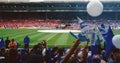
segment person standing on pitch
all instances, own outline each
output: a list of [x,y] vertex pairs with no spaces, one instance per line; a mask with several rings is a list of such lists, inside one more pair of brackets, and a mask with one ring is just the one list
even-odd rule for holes
[[10,41],[8,36],[5,41],[5,44],[6,48],[9,48],[9,45]]
[[28,46],[29,47],[30,38],[27,36],[29,35],[25,36],[24,41],[24,46]]

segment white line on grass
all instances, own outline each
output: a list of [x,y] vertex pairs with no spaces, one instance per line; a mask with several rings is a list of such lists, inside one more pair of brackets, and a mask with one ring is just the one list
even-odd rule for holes
[[56,39],[56,44],[61,45],[59,44],[65,45],[67,43],[68,35],[69,34],[63,34],[59,37],[61,38]]
[[48,41],[53,38],[53,37],[57,35],[58,34],[55,34],[51,36],[47,39],[45,40]]

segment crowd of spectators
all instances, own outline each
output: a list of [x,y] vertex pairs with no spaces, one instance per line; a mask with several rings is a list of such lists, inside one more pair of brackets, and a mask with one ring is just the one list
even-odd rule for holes
[[94,21],[90,22],[92,21],[85,22],[88,24],[92,26],[94,25],[96,27],[100,26],[99,25],[104,23],[104,25],[109,26],[111,26],[112,29],[120,29],[120,21],[119,20],[115,21],[114,20],[110,21],[109,20],[107,21]]
[[55,20],[41,20],[31,19],[28,19],[24,20],[13,20],[9,21],[11,20],[7,21],[6,20],[0,21],[0,27],[5,28],[17,28],[24,27],[22,28],[27,27],[39,27],[37,28],[45,27],[52,28],[56,28],[60,27],[60,22],[59,22]]
[[[10,40],[9,40],[8,36],[7,39],[4,41],[9,42],[9,45],[7,44],[4,46],[0,48],[0,63],[120,63],[120,50],[118,49],[114,49],[109,56],[109,58],[104,58],[103,54],[104,49],[100,47],[97,47],[98,53],[99,54],[96,54],[91,57],[91,53],[90,46],[88,46],[88,43],[80,47],[77,47],[78,44],[76,40],[73,44],[75,46],[71,46],[71,48],[59,48],[56,46],[55,46],[52,48],[47,47],[47,43],[46,40],[43,40],[39,42],[40,43],[34,45],[33,48],[29,48],[29,47],[26,43],[23,48],[20,49],[18,48],[14,39]],[[68,59],[68,61],[64,62],[63,61],[64,59]],[[10,45],[10,44],[14,44],[15,45]],[[67,57],[68,55],[69,53],[69,57]],[[28,37],[27,35],[26,37]]]
[[[23,20],[0,20],[0,27],[3,28],[30,28],[28,27],[33,28],[46,28],[51,29],[52,28],[56,29],[57,28],[62,29],[66,28],[75,29],[79,29],[80,28],[79,25],[78,21],[67,20],[65,23],[65,19],[63,23],[62,20],[56,20],[50,19],[52,20],[47,19],[45,20],[31,19],[25,19]],[[118,21],[96,21],[92,20],[94,21],[85,20],[85,22],[89,25],[96,27],[98,27],[99,24],[103,23],[107,26],[109,26],[110,24],[111,28],[116,29],[120,29],[120,22]],[[69,25],[71,26],[66,26]]]

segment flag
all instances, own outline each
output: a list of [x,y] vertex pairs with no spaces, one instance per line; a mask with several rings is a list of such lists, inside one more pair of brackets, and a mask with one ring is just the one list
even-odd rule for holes
[[106,45],[105,50],[104,57],[107,58],[108,58],[109,55],[111,51],[114,47],[112,43],[112,39],[114,35],[110,26],[108,28],[106,27],[102,24],[99,28],[98,26],[99,31],[100,31],[105,43],[105,47]]
[[83,20],[78,17],[77,17],[79,25],[80,25],[81,31],[82,33],[87,34],[89,30],[89,27]]
[[96,45],[97,35],[95,31],[95,29],[91,31],[92,32],[88,34],[88,36],[90,40],[90,47],[92,54],[92,56],[97,54],[97,49]]
[[100,39],[100,42],[102,42],[104,38],[103,38],[101,33],[97,27],[97,35],[98,33],[97,37],[99,41]]
[[94,28],[92,31],[91,29],[91,31],[88,35],[90,39],[90,45],[91,55],[88,60],[88,63],[91,63],[92,61],[93,56],[98,54],[99,52],[98,48],[100,48],[98,46],[100,45],[102,40],[101,41],[98,35],[95,30]]
[[95,45],[96,41],[96,34],[94,30],[91,34],[89,34],[90,41],[91,45]]
[[100,45],[102,41],[99,37],[99,35],[97,34],[95,29],[93,29],[88,35],[88,36],[90,39],[90,45],[95,47],[93,47],[93,48],[93,52],[97,52],[99,51],[94,51],[95,50],[98,48],[96,46]]
[[87,41],[87,40],[86,36],[80,33],[76,34],[72,33],[74,32],[69,32],[74,38],[79,39],[83,42],[86,41]]
[[4,42],[3,38],[0,38],[0,48],[4,47]]
[[78,35],[76,35],[72,32],[71,31],[69,32],[74,38],[78,39]]
[[91,55],[88,60],[88,63],[92,63],[92,59],[93,55],[96,55],[97,53],[96,44],[95,46],[96,35],[95,31],[91,30],[88,34],[88,35],[90,42],[90,47]]
[[108,56],[113,48],[114,48],[112,41],[112,39],[114,35],[110,26],[109,25],[107,36],[104,36],[104,37],[106,41],[105,40],[106,44],[106,47],[104,56],[107,57],[108,57]]
[[90,40],[90,48],[92,53],[91,57],[95,54],[97,54],[97,51],[95,43],[96,43],[96,39],[97,37],[96,36],[95,29],[91,28],[89,28],[89,25],[88,25],[78,17],[77,18],[78,20],[80,25],[81,31],[82,33],[87,34]]
[[102,38],[101,40],[98,34],[97,36],[96,45],[100,45],[102,41]]

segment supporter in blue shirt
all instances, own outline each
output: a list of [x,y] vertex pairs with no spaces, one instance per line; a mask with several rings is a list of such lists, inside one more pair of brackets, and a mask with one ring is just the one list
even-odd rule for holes
[[27,45],[29,47],[30,38],[27,36],[25,36],[24,41],[24,45]]

